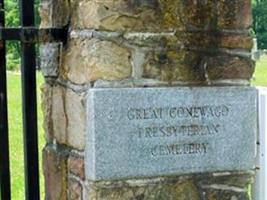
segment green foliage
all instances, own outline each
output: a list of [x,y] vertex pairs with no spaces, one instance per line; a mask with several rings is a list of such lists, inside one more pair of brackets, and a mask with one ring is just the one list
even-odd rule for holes
[[19,55],[15,55],[17,54],[17,50],[15,49],[13,49],[13,45],[14,45],[18,44],[16,43],[12,42],[14,43],[9,43],[8,48],[8,52],[6,58],[7,56],[7,66],[8,70],[18,70],[20,63]]
[[[19,26],[19,4],[17,0],[6,0],[5,3],[5,13],[6,27],[15,27]],[[10,70],[18,69],[19,68],[20,58],[20,46],[18,42],[17,42],[11,41],[13,42],[7,42],[7,69]]]
[[[19,4],[19,0],[5,0],[5,13],[6,27],[16,27],[20,26],[20,21]],[[9,41],[11,42],[7,42],[7,69],[10,70],[18,70],[20,65],[20,43],[17,41]],[[38,9],[40,0],[35,0],[35,12],[36,14],[35,21],[37,25],[40,23],[40,18],[38,14]]]
[[253,28],[258,41],[258,45],[259,49],[267,49],[267,0],[254,0],[252,1],[253,5]]

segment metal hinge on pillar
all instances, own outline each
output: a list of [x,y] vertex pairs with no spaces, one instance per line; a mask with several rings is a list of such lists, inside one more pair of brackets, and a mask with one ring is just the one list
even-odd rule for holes
[[68,30],[67,25],[66,27],[60,28],[42,28],[30,27],[10,28],[0,27],[0,40],[15,40],[20,41],[24,43],[38,43],[57,42],[61,42],[65,43],[67,39]]

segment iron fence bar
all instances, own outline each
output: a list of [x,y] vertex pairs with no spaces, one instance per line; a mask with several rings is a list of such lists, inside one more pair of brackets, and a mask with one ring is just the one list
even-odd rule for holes
[[[21,58],[22,85],[23,101],[23,116],[24,138],[24,151],[25,173],[25,196],[27,200],[40,200],[39,183],[39,175],[38,152],[38,139],[37,116],[37,109],[36,86],[36,61],[35,46],[34,44],[21,42],[22,53]],[[29,27],[34,26],[34,0],[20,0],[20,7],[21,23],[22,27]]]
[[67,35],[68,31],[66,27],[60,28],[42,28],[40,29],[36,27],[31,27],[11,28],[1,28],[0,26],[0,39],[7,40],[17,40],[21,41],[25,43],[35,43],[40,42],[40,43],[64,41],[67,37]]
[[68,33],[68,26],[60,28],[47,28],[39,29],[34,26],[34,0],[19,0],[20,10],[21,27],[17,28],[8,28],[4,27],[5,23],[4,4],[4,0],[0,0],[0,144],[1,148],[0,153],[0,200],[11,200],[10,177],[9,154],[8,127],[7,98],[6,67],[6,51],[5,40],[17,40],[21,42],[21,63],[22,85],[23,117],[24,152],[25,174],[25,198],[28,200],[40,200],[39,177],[38,150],[37,106],[36,89],[36,59],[35,43],[40,42],[54,42],[59,41],[64,43],[66,41]]
[[[8,121],[7,98],[7,94],[6,71],[6,48],[5,41],[1,39],[0,44],[0,148],[1,146],[0,155],[0,199],[3,200],[10,200],[11,198],[10,183],[10,175],[9,154],[9,150],[8,127]],[[4,10],[4,0],[0,0],[0,26],[4,27],[5,23],[5,18],[3,10]]]

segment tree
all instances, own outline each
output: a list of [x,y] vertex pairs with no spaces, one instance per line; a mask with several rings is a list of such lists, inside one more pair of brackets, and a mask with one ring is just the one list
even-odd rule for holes
[[[5,3],[5,7],[6,27],[18,27],[20,22],[19,19],[19,6],[17,1],[15,0],[7,0]],[[7,43],[7,69],[10,70],[16,69],[19,67],[20,59],[20,46],[19,42],[9,41]]]
[[261,49],[267,49],[267,0],[253,0],[253,29],[257,38],[258,42],[258,47]]
[[[19,1],[17,0],[6,0],[5,3],[5,11],[6,27],[16,27],[20,26],[20,22],[19,5]],[[11,41],[7,42],[7,66],[8,70],[18,69],[20,64],[20,43],[17,41]],[[35,3],[35,8],[36,18],[35,20],[37,25],[39,25],[40,19],[38,14],[39,0],[36,0]]]

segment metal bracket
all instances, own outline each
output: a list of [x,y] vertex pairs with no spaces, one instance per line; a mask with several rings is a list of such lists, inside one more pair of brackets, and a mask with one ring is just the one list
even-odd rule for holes
[[60,41],[64,43],[67,41],[68,29],[67,27],[59,28],[44,28],[28,27],[12,28],[8,28],[0,27],[0,40],[15,40],[20,41],[24,43],[41,43],[56,42]]

